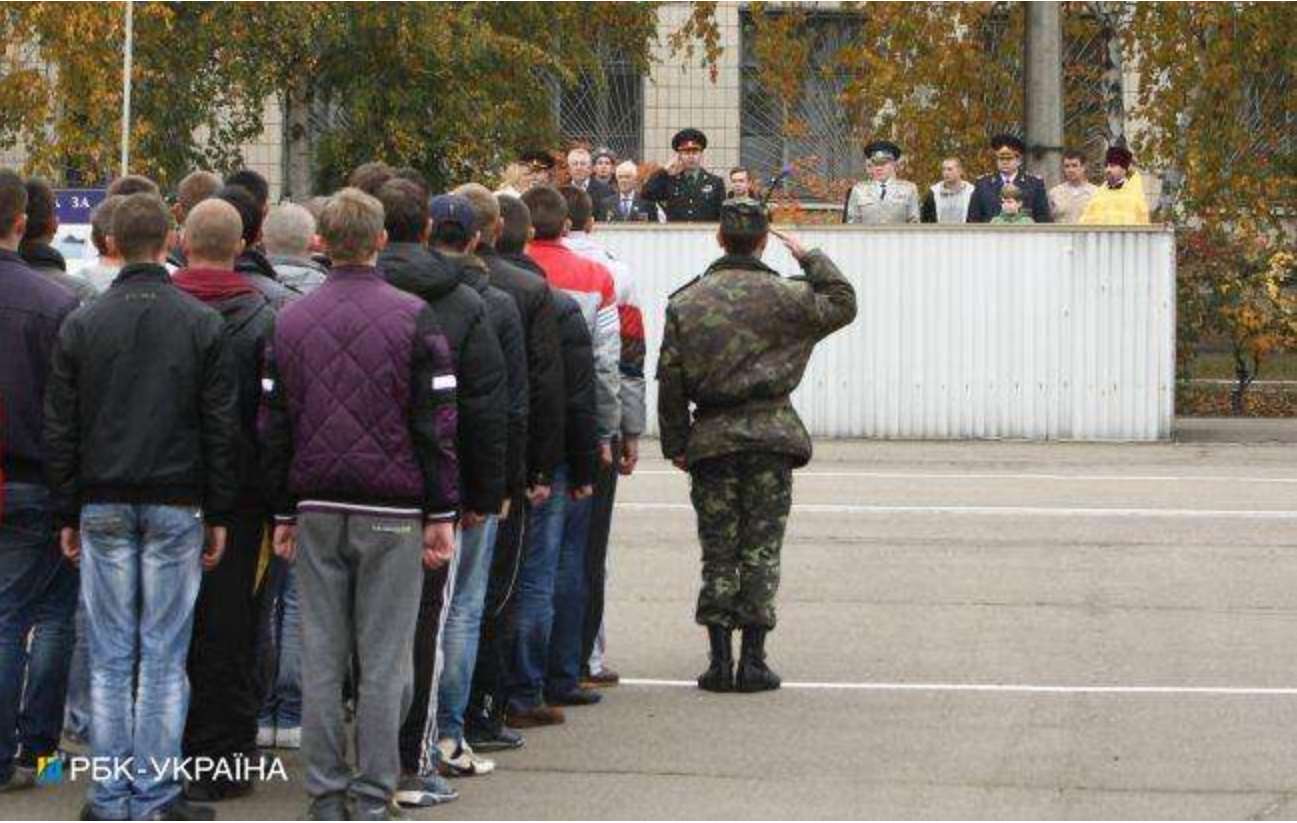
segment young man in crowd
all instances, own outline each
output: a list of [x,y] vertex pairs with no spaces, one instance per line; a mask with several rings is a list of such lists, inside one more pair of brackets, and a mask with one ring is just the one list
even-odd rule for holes
[[[565,496],[557,491],[566,484],[565,470],[560,468],[555,480],[555,494],[530,513],[527,557],[524,562],[519,634],[510,687],[509,724],[521,727],[550,724],[555,721],[551,706],[588,705],[599,701],[599,694],[580,688],[586,603],[585,563],[590,519],[592,486],[573,486]],[[620,420],[620,343],[615,288],[611,274],[602,266],[569,250],[561,240],[571,226],[565,195],[550,187],[535,187],[522,198],[531,211],[535,236],[529,251],[550,284],[578,301],[594,344],[596,402],[600,459],[605,466],[612,464],[611,442]],[[586,204],[588,218],[588,194],[577,192]]]
[[27,214],[26,229],[19,249],[23,259],[35,270],[69,291],[83,304],[94,299],[99,293],[86,278],[68,273],[63,255],[51,245],[59,226],[54,192],[49,183],[33,176],[26,181],[27,199]]
[[262,232],[266,211],[264,202],[259,202],[254,192],[243,185],[226,183],[214,196],[229,203],[239,212],[243,228],[244,248],[235,262],[235,270],[272,303],[273,308],[277,311],[301,296],[301,292],[280,282],[277,273],[261,250]]
[[1085,153],[1072,148],[1064,152],[1062,163],[1063,181],[1049,190],[1048,195],[1052,218],[1057,223],[1078,223],[1089,202],[1097,191],[1097,187],[1087,179],[1086,158]]
[[121,195],[115,195],[102,201],[91,213],[91,240],[99,256],[97,262],[81,270],[81,276],[88,280],[97,293],[106,291],[123,265],[121,258],[110,238],[112,216],[122,199]]
[[638,462],[639,440],[645,428],[645,383],[644,374],[645,342],[644,325],[634,281],[628,265],[614,256],[592,236],[594,228],[589,199],[566,186],[562,191],[567,202],[571,228],[563,240],[565,245],[578,254],[603,266],[613,275],[620,332],[620,425],[612,444],[613,464],[599,464],[596,475],[586,567],[588,602],[581,655],[583,685],[589,687],[612,686],[619,682],[618,673],[604,666],[606,634],[603,623],[608,545],[618,474],[631,475]]
[[54,754],[59,743],[78,589],[77,573],[58,552],[52,499],[45,477],[46,452],[42,440],[44,393],[60,325],[78,304],[75,295],[32,270],[17,252],[27,223],[27,190],[21,177],[9,170],[0,170],[0,280],[6,285],[0,289],[0,391],[3,402],[3,511],[0,517],[0,793],[35,785],[37,758]]
[[[431,306],[444,330],[456,370],[459,428],[461,495],[466,522],[478,523],[489,514],[498,514],[505,498],[508,398],[507,372],[499,342],[491,328],[482,296],[461,282],[444,257],[426,247],[430,229],[427,194],[412,181],[391,178],[379,190],[389,242],[379,255],[378,266],[389,283],[421,298]],[[413,702],[400,731],[402,777],[396,800],[403,805],[428,806],[454,799],[458,795],[435,771],[435,728],[440,670],[440,633],[451,597],[449,568],[438,567],[425,573],[414,647]]]
[[329,270],[311,258],[311,247],[315,242],[315,219],[305,208],[294,203],[282,203],[271,210],[261,228],[261,239],[266,248],[266,256],[282,284],[305,294],[309,294],[319,288]]
[[[464,723],[480,634],[483,608],[496,536],[497,513],[465,516],[451,576],[451,597],[442,634],[444,662],[438,686],[436,742],[439,769],[446,776],[471,776],[491,773],[494,762],[477,757],[463,736]],[[521,495],[525,484],[525,447],[527,435],[528,397],[525,343],[519,309],[508,294],[490,284],[487,265],[475,254],[482,236],[477,213],[469,199],[452,193],[433,198],[429,207],[432,225],[431,244],[455,270],[461,282],[477,291],[485,303],[489,324],[498,341],[505,360],[508,390],[508,434],[506,456],[506,489],[510,499]],[[499,214],[484,214],[483,221],[492,232]]]
[[[460,504],[456,447],[456,380],[453,357],[435,313],[425,302],[388,285],[375,264],[386,237],[382,204],[359,190],[347,188],[332,197],[322,213],[319,229],[334,265],[324,286],[281,312],[267,361],[262,418],[268,480],[276,515],[274,545],[277,556],[298,564],[303,616],[303,746],[310,819],[391,819],[390,805],[399,779],[398,734],[414,677],[411,650],[419,609],[423,570],[446,565],[454,550],[454,524]],[[347,762],[347,736],[340,693],[354,653],[362,676],[356,706],[356,769]]]
[[968,209],[974,189],[974,185],[964,180],[962,162],[956,157],[948,157],[942,160],[940,170],[941,180],[930,187],[921,204],[921,223],[960,224],[967,222]]
[[[475,750],[490,751],[522,747],[522,737],[505,725],[505,678],[510,665],[517,628],[517,597],[524,542],[524,525],[531,507],[543,504],[551,496],[554,473],[564,462],[563,428],[568,395],[555,296],[564,299],[584,325],[575,302],[548,287],[539,268],[523,251],[531,235],[530,215],[525,205],[515,197],[502,195],[493,198],[499,207],[498,231],[492,237],[494,245],[479,246],[478,253],[490,268],[492,282],[513,295],[522,309],[527,337],[529,408],[527,463],[527,487],[523,496],[512,497],[509,515],[500,522],[485,599],[483,621],[464,732],[466,740]],[[489,216],[492,208],[480,198],[484,188],[470,185],[460,189],[471,201],[478,216]]]
[[729,191],[726,193],[728,198],[749,197],[753,196],[750,173],[746,167],[737,166],[731,169],[729,173]]
[[[221,178],[213,172],[200,170],[192,172],[184,177],[178,186],[176,200],[170,210],[177,225],[183,226],[191,210],[199,203],[215,195],[223,185]],[[178,243],[169,252],[167,262],[168,267],[175,271],[186,266],[183,247]]]
[[261,698],[254,651],[260,605],[256,590],[264,533],[270,519],[260,465],[256,426],[263,356],[274,327],[274,312],[268,300],[234,270],[234,261],[243,249],[243,219],[230,203],[214,197],[199,203],[189,212],[183,228],[183,249],[188,265],[171,276],[177,287],[221,314],[225,324],[237,395],[239,426],[237,461],[239,484],[237,505],[230,522],[225,555],[220,565],[204,576],[195,610],[193,638],[187,663],[192,693],[184,740],[185,756],[225,762],[230,772],[202,777],[187,784],[186,793],[191,800],[215,802],[251,793],[254,783],[237,775],[237,759],[255,754],[257,721]]
[[1030,215],[1023,211],[1023,192],[1015,185],[1010,184],[1003,187],[1000,193],[1001,201],[1001,212],[990,220],[990,224],[1005,224],[1014,225],[1031,224],[1035,222]]
[[91,657],[91,756],[132,761],[134,772],[91,783],[82,819],[212,819],[211,809],[188,805],[175,771],[151,765],[179,759],[189,695],[185,666],[202,573],[216,568],[222,557],[239,494],[237,390],[221,315],[172,286],[164,265],[171,218],[158,196],[141,192],[124,198],[114,214],[111,234],[126,264],[107,293],[63,323],[44,404],[47,469],[64,556],[80,564]]

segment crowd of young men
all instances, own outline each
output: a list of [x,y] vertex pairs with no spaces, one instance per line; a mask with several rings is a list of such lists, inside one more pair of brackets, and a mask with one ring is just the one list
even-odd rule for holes
[[[49,241],[57,225],[48,185],[0,170],[0,396],[3,400],[4,498],[0,528],[0,792],[33,787],[41,758],[60,756],[61,738],[86,743],[90,756],[131,762],[131,769],[91,784],[83,819],[213,819],[213,803],[252,791],[247,764],[265,748],[302,748],[313,819],[388,819],[394,803],[426,807],[458,796],[445,778],[488,774],[495,765],[479,753],[523,746],[518,730],[564,722],[563,707],[592,705],[619,676],[606,665],[603,594],[616,477],[634,472],[644,423],[644,333],[631,272],[596,241],[592,199],[582,188],[535,186],[516,199],[471,184],[435,197],[417,171],[368,162],[332,197],[270,207],[267,183],[253,171],[187,176],[169,209],[152,182],[136,175],[116,180],[92,221],[100,262],[83,276],[69,274]],[[156,765],[198,755],[225,765],[190,783]],[[347,716],[354,716],[355,749],[348,759]]]

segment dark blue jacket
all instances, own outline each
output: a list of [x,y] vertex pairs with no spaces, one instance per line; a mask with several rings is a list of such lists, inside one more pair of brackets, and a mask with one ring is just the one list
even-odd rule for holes
[[[970,201],[967,218],[967,223],[987,223],[1001,211],[1001,191],[1004,185],[1002,177],[998,171],[992,174],[982,176],[978,178]],[[1042,179],[1026,173],[1020,169],[1014,179],[1014,183],[1023,193],[1023,211],[1031,215],[1035,223],[1050,223],[1052,220],[1046,188]]]
[[78,306],[77,297],[30,268],[16,251],[0,250],[0,353],[0,431],[0,451],[2,455],[5,481],[44,483],[43,401],[52,355],[63,319]]

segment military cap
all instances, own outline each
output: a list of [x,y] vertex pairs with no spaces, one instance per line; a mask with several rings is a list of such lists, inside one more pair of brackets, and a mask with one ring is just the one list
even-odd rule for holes
[[1119,146],[1112,146],[1107,150],[1105,161],[1106,165],[1118,165],[1128,170],[1133,162],[1133,155],[1127,148]]
[[871,163],[880,165],[887,162],[894,162],[899,159],[902,154],[900,147],[893,142],[885,140],[877,140],[868,144],[865,148],[866,159]]
[[553,169],[556,163],[552,155],[546,151],[537,149],[524,152],[520,158],[521,162],[530,166],[533,170],[548,169]]
[[678,151],[690,146],[700,149],[705,150],[707,146],[707,139],[705,134],[700,130],[693,128],[686,128],[676,133],[672,139],[671,144],[673,151]]
[[768,231],[769,223],[766,208],[757,200],[747,197],[728,199],[722,203],[720,211],[720,223],[722,231],[728,234],[738,234],[759,235]]
[[1022,140],[1012,134],[1002,133],[996,135],[991,138],[990,145],[993,150],[998,150],[1006,147],[1021,155],[1025,155],[1025,145]]

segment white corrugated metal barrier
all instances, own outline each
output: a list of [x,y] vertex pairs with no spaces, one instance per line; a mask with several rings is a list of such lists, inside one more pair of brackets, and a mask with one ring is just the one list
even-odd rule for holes
[[[1171,437],[1174,394],[1175,268],[1173,232],[1159,227],[1084,229],[1077,227],[924,226],[868,227],[810,226],[792,229],[807,247],[820,247],[838,264],[857,290],[857,320],[818,346],[794,402],[813,435],[832,437],[919,438],[1003,438],[1087,440],[1157,440]],[[671,292],[705,269],[720,254],[714,225],[600,225],[595,236],[633,269],[647,326],[649,430],[656,433],[656,364],[666,303]],[[800,272],[786,250],[772,238],[764,260],[785,275]]]

